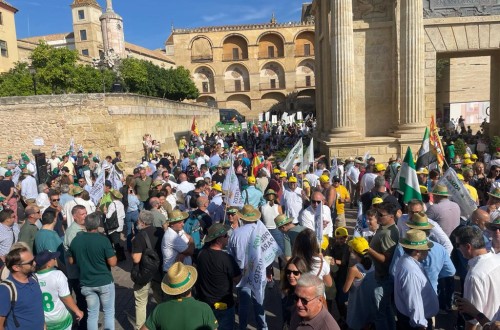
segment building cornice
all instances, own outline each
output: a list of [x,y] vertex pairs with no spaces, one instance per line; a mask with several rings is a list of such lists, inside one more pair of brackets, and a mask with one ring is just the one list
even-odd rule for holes
[[253,24],[243,25],[212,26],[208,27],[201,27],[188,29],[176,28],[172,29],[172,34],[182,34],[199,33],[218,32],[241,31],[245,30],[268,29],[274,29],[296,27],[309,27],[314,26],[314,22],[289,22],[285,23],[279,23],[275,24],[271,23]]

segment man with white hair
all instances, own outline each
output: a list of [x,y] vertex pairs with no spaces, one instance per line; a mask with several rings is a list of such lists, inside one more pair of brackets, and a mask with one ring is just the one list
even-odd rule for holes
[[325,286],[322,280],[315,275],[311,274],[302,274],[298,280],[295,292],[295,312],[292,316],[290,326],[291,329],[295,329],[340,330],[340,328],[337,323],[324,304],[325,294]]

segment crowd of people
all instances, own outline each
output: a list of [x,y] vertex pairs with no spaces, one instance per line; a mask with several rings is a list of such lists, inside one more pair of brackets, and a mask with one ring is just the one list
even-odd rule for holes
[[[0,329],[98,329],[99,314],[102,309],[104,329],[115,329],[115,285],[111,269],[131,259],[136,329],[224,329],[247,329],[251,310],[257,329],[269,329],[263,302],[267,295],[280,295],[283,329],[432,329],[436,315],[460,312],[456,327],[473,330],[480,323],[484,330],[500,328],[500,167],[500,151],[485,162],[484,153],[459,155],[450,162],[477,208],[468,219],[461,216],[461,206],[453,201],[447,186],[440,183],[442,171],[420,167],[417,172],[423,198],[404,203],[395,179],[401,166],[400,158],[391,158],[387,162],[370,157],[351,157],[330,162],[320,155],[307,168],[295,163],[288,172],[274,151],[294,145],[301,138],[308,139],[314,122],[304,125],[263,127],[236,134],[204,134],[179,141],[179,156],[156,150],[150,136],[145,136],[144,158],[128,172],[120,152],[102,159],[82,150],[59,155],[54,151],[48,160],[48,180],[39,183],[35,163],[25,153],[16,161],[11,155],[0,172],[0,266]],[[259,271],[265,272],[262,292],[249,284],[249,278],[260,281],[251,260],[252,251],[277,246],[270,265]],[[355,230],[347,224],[346,211],[360,208]],[[146,309],[151,294],[157,305],[149,314]],[[252,240],[257,230],[263,233],[258,243]],[[100,177],[104,179],[101,194],[98,188]]]

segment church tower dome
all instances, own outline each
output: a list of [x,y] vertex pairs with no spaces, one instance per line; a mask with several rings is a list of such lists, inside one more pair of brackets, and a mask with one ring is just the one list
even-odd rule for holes
[[[123,26],[123,19],[121,16],[114,12],[112,5],[112,0],[106,0],[106,10],[99,18],[101,22],[103,44],[105,52],[112,50],[121,58],[126,58],[125,45]],[[77,1],[94,1],[92,0],[74,0]]]

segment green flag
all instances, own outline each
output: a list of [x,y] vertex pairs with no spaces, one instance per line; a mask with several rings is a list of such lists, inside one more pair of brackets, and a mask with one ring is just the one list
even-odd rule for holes
[[403,199],[404,203],[408,203],[412,199],[423,200],[420,191],[419,184],[412,153],[410,147],[408,147],[403,163],[400,170],[399,189],[404,195]]

